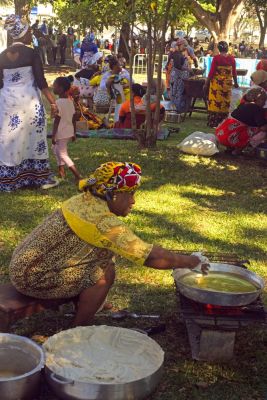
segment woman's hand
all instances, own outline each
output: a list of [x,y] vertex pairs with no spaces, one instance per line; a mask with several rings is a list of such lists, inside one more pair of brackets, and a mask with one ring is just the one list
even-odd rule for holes
[[167,269],[184,268],[193,269],[199,266],[204,274],[208,268],[208,260],[199,253],[190,255],[186,255],[175,253],[174,251],[170,251],[154,245],[151,252],[145,262],[145,265],[157,269]]

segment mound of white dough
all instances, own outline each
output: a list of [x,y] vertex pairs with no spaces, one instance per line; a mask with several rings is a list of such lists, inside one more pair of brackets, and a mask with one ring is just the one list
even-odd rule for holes
[[154,373],[160,366],[164,359],[164,353],[161,348],[154,340],[143,334],[129,329],[107,326],[92,326],[88,327],[80,327],[60,332],[47,340],[43,345],[46,357],[46,363],[47,367],[57,374],[76,381],[95,383],[126,383],[141,379]]

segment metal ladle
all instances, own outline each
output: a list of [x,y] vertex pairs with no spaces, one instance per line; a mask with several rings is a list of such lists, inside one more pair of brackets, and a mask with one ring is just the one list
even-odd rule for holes
[[111,313],[111,317],[114,319],[121,320],[127,318],[132,318],[137,319],[142,318],[155,319],[159,319],[160,317],[160,315],[146,314],[139,314],[125,310],[121,310],[121,311]]

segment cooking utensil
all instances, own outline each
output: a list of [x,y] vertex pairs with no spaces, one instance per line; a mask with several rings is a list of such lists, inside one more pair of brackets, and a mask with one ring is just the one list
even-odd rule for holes
[[44,366],[44,356],[42,348],[29,339],[27,338],[12,334],[0,333],[0,400],[16,400],[33,399],[37,397],[40,385],[41,370]]
[[211,263],[210,266],[209,272],[223,272],[235,274],[241,278],[244,278],[256,286],[258,289],[254,292],[241,293],[209,291],[201,288],[197,288],[184,284],[181,280],[182,277],[187,274],[192,274],[191,269],[178,269],[174,270],[173,275],[177,287],[183,295],[197,302],[208,304],[226,306],[240,306],[249,304],[256,300],[264,288],[264,281],[262,278],[251,271],[234,265],[217,263]]
[[163,370],[163,364],[161,367],[153,374],[145,378],[132,382],[123,384],[97,384],[74,381],[55,374],[50,369],[45,367],[46,380],[51,388],[58,397],[63,400],[140,400],[144,399],[152,393],[156,388],[162,376]]
[[[125,383],[113,383],[102,382],[96,383],[84,382],[66,378],[53,372],[46,364],[45,368],[45,374],[47,382],[56,395],[63,400],[140,400],[145,398],[153,392],[158,384],[161,378],[163,370],[163,357],[162,361],[158,368],[151,374],[141,379]],[[140,334],[139,344],[144,340],[144,345],[148,340],[147,335]],[[153,343],[155,353],[156,352],[161,350],[160,346],[155,342]],[[117,329],[126,329],[124,328],[109,327],[115,331]],[[61,340],[60,335],[57,340]],[[117,336],[115,332],[113,336]],[[121,345],[123,347],[123,341]]]
[[142,318],[155,319],[159,319],[160,317],[160,315],[147,314],[139,314],[125,310],[120,310],[122,311],[114,312],[110,314],[113,319],[121,320],[127,318],[132,318],[137,319]]

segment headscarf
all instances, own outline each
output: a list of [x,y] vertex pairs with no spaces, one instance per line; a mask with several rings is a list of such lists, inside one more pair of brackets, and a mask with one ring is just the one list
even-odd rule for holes
[[13,14],[11,14],[6,18],[5,22],[4,29],[7,30],[10,35],[13,39],[19,39],[23,37],[27,32],[29,28],[28,22],[22,21],[20,17]]
[[260,70],[253,72],[251,76],[251,80],[252,80],[254,84],[259,85],[267,81],[267,72],[263,70]]
[[265,90],[259,87],[255,88],[251,88],[245,95],[245,99],[248,103],[252,103],[257,101],[257,100],[263,96],[267,97]]
[[219,52],[228,52],[229,47],[228,46],[227,42],[225,41],[220,41],[218,44],[218,48]]
[[184,45],[184,46],[188,46],[188,44],[187,40],[183,38],[179,38],[177,41],[177,46]]
[[90,58],[86,64],[86,65],[90,66],[88,65],[93,65],[97,63],[98,59],[99,60],[103,57],[103,53],[102,52],[98,52],[96,53]]
[[108,196],[114,192],[132,192],[136,190],[140,184],[142,172],[140,166],[134,163],[112,162],[109,162],[102,164],[86,179],[80,180],[79,185],[79,190],[83,190],[88,189],[93,194],[104,198],[108,198]]

